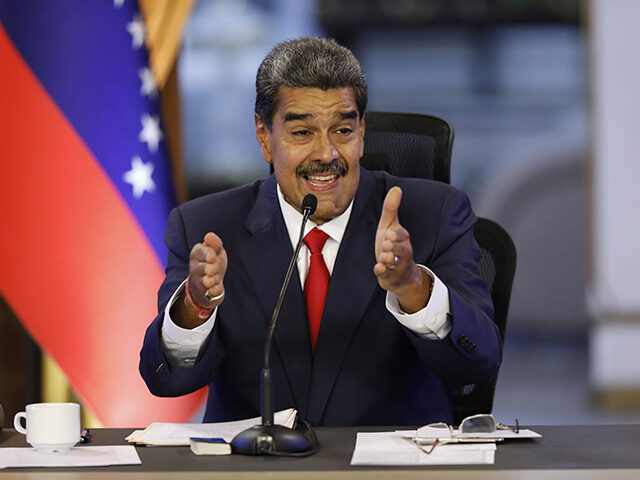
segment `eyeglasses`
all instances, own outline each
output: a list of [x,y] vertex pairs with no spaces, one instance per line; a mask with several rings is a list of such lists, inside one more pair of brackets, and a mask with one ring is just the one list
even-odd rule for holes
[[[490,414],[478,414],[473,416],[465,417],[460,424],[457,432],[449,425],[443,422],[434,423],[426,425],[423,429],[429,429],[432,436],[433,441],[417,437],[413,438],[413,442],[424,452],[428,454],[432,453],[436,446],[451,443],[457,443],[471,437],[475,434],[488,434],[493,433],[499,430],[509,430],[519,434],[519,424],[518,419],[515,419],[515,426],[513,427],[496,422],[495,418]],[[429,441],[429,448],[424,447],[425,441]]]
[[515,426],[513,427],[500,423],[496,422],[492,414],[479,414],[467,417],[460,423],[459,430],[460,434],[471,433],[492,433],[498,430],[509,430],[519,434],[519,423],[517,417],[515,420]]

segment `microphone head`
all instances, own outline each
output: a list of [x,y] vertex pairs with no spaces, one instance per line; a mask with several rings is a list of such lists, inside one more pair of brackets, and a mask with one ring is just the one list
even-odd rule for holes
[[304,198],[302,202],[301,207],[303,214],[307,209],[309,212],[309,216],[313,215],[317,207],[317,198],[315,195],[311,194],[307,194]]

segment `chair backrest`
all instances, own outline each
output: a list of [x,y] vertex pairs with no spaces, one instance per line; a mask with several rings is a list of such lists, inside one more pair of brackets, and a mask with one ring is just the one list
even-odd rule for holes
[[[497,324],[503,344],[505,336],[508,310],[516,263],[516,251],[514,243],[508,233],[496,223],[485,218],[479,218],[474,228],[474,237],[481,250],[481,258],[479,262],[480,274],[488,284],[494,306],[494,322]],[[459,424],[465,417],[479,413],[491,413],[497,378],[490,382],[460,386],[454,390],[452,402],[452,412],[454,424]]]
[[[380,112],[366,112],[365,151],[360,163],[369,170],[384,170],[395,176],[433,179],[449,183],[451,154],[454,137],[453,127],[443,119],[426,115]],[[481,250],[481,258],[479,264],[480,274],[488,284],[494,305],[494,320],[499,329],[503,344],[506,329],[507,315],[516,262],[516,252],[514,244],[507,232],[495,222],[484,218],[479,218],[474,228],[474,236]],[[456,386],[452,397],[452,416],[456,424],[469,415],[491,412],[496,384],[496,379],[487,383]]]
[[366,124],[364,154],[360,162],[367,170],[384,170],[394,175],[402,177],[427,178],[449,183],[451,154],[454,137],[454,129],[450,123],[438,117],[419,114],[368,111],[365,115]]

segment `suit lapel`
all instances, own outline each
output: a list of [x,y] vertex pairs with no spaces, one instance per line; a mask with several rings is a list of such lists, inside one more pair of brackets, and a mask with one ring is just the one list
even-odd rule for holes
[[[278,203],[275,176],[271,175],[261,186],[254,205],[247,218],[245,225],[248,234],[239,238],[237,246],[243,267],[252,284],[268,325],[271,319],[293,250]],[[311,354],[305,304],[297,268],[294,268],[290,283],[284,298],[274,334],[274,344],[272,348],[272,360],[276,349],[280,354],[282,362],[298,411],[305,414],[311,369]]]
[[313,362],[309,399],[308,420],[313,424],[319,423],[341,367],[342,362],[354,334],[358,327],[377,284],[377,279],[372,271],[375,263],[374,243],[381,205],[377,199],[374,179],[369,173],[361,169],[361,177],[349,223],[342,240],[330,281]]

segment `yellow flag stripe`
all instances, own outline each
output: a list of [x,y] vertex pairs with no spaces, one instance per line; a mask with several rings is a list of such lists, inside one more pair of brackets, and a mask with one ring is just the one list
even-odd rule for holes
[[147,46],[149,47],[151,68],[154,74],[159,89],[163,88],[168,78],[178,53],[184,27],[195,2],[191,0],[140,0],[140,8],[145,21]]

